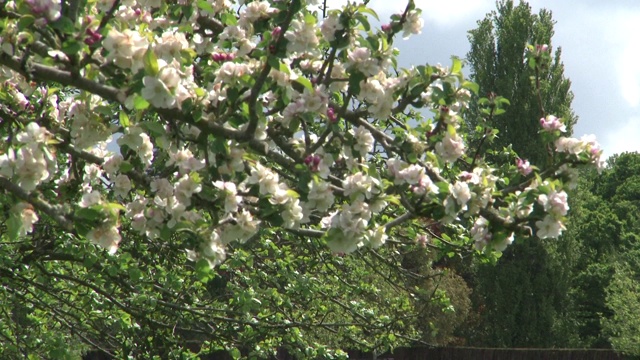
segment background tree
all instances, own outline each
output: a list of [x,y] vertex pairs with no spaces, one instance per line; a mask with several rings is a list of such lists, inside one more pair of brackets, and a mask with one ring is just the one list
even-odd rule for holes
[[638,277],[638,257],[640,246],[640,230],[638,214],[640,209],[640,155],[636,153],[624,153],[610,158],[606,169],[600,174],[593,172],[585,172],[580,189],[584,195],[578,196],[583,199],[572,218],[572,230],[567,234],[581,240],[581,256],[576,264],[575,275],[572,283],[571,300],[578,326],[577,332],[586,346],[618,349],[638,355],[637,317],[629,315],[638,307],[638,290],[634,283]]
[[[492,112],[482,114],[487,103],[472,102],[467,120],[470,127],[483,134],[488,126],[499,130],[494,142],[497,148],[512,148],[524,159],[537,166],[543,166],[551,162],[552,153],[544,149],[542,136],[533,135],[539,132],[541,118],[547,112],[562,117],[568,134],[577,119],[571,109],[572,94],[570,90],[570,81],[564,77],[560,47],[556,48],[552,56],[531,67],[524,49],[526,44],[532,44],[537,55],[547,57],[546,51],[551,51],[554,22],[550,11],[543,9],[537,14],[532,13],[530,5],[523,1],[516,4],[510,0],[497,2],[497,9],[478,22],[478,27],[468,33],[471,49],[467,56],[472,79],[479,84],[480,94],[495,98],[500,95],[511,102],[502,116],[494,117]],[[565,246],[554,244],[550,246],[543,241],[522,241],[517,238],[515,244],[506,251],[495,266],[479,263],[472,266],[470,277],[476,309],[479,313],[480,319],[469,340],[474,345],[509,347],[546,347],[566,345],[566,331],[554,331],[558,325],[553,323],[563,318],[568,288],[568,265],[564,255],[550,256],[549,251],[574,251]],[[492,156],[503,156],[499,151]],[[479,151],[484,151],[478,143]]]

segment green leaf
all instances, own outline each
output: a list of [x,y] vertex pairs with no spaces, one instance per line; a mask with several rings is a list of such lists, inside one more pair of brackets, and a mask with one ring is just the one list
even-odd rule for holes
[[449,184],[445,182],[437,182],[436,185],[438,188],[440,193],[443,194],[448,194],[449,192]]
[[100,220],[100,219],[104,218],[104,216],[103,212],[94,207],[89,207],[91,208],[81,208],[77,210],[74,214],[76,218],[81,219],[92,221]]
[[61,17],[55,22],[51,24],[52,27],[63,32],[67,34],[71,34],[75,32],[75,26],[73,22],[73,21],[68,18],[63,16],[64,17]]
[[119,116],[120,125],[125,128],[129,127],[130,125],[130,121],[128,116],[125,111],[120,111]]
[[19,215],[15,213],[12,213],[9,218],[6,225],[7,225],[7,234],[9,237],[9,241],[14,241],[18,239],[20,231],[22,227],[22,222]]
[[82,51],[85,45],[81,42],[72,39],[65,42],[64,43],[62,47],[62,51],[66,54],[69,55],[76,55]]
[[384,200],[391,204],[393,204],[399,206],[400,206],[401,202],[400,197],[396,195],[389,195],[385,197]]
[[134,105],[134,109],[138,110],[142,110],[147,109],[150,105],[148,101],[144,99],[141,95],[137,94],[134,97],[133,101]]
[[453,58],[452,56],[452,64],[451,73],[453,74],[457,74],[461,72],[462,68],[462,62],[460,59],[460,58],[454,56]]
[[31,15],[24,15],[19,19],[18,24],[18,29],[22,31],[30,26],[35,22],[35,18]]
[[314,24],[317,22],[317,18],[313,14],[309,12],[310,13],[305,14],[304,18],[305,22],[305,23],[310,24]]
[[286,64],[282,63],[280,63],[279,66],[279,71],[280,71],[289,75],[290,74],[290,70],[288,66]]
[[451,124],[447,124],[447,131],[451,136],[455,136],[456,135],[456,131],[455,127]]
[[469,81],[464,81],[461,86],[466,89],[470,90],[471,91],[475,94],[477,95],[479,92],[479,86],[477,83]]
[[98,260],[98,258],[92,254],[89,253],[84,256],[83,264],[87,270],[92,268]]
[[139,281],[139,280],[142,276],[142,272],[139,268],[135,267],[132,267],[128,269],[129,277],[130,277],[132,281]]
[[509,106],[511,105],[509,100],[506,98],[502,97],[498,97],[496,100],[500,105],[504,105]]
[[150,133],[155,136],[161,136],[167,133],[163,125],[157,122],[154,122],[148,121],[146,122],[141,123],[141,127],[146,130]]
[[236,348],[232,348],[234,349],[229,350],[229,353],[232,358],[232,359],[236,360],[241,358],[241,352]]
[[372,49],[379,49],[380,45],[377,37],[373,36],[368,36],[366,40],[368,41],[371,46]]
[[302,85],[310,91],[313,91],[313,86],[309,79],[306,78],[301,76],[302,77],[298,77],[295,81]]
[[215,10],[211,4],[208,1],[204,0],[200,0],[198,1],[197,2],[197,7],[202,10],[206,11],[212,14],[215,14]]
[[356,17],[360,22],[363,26],[364,30],[368,32],[369,31],[371,27],[367,17],[361,14],[356,14]]
[[363,5],[362,5],[357,8],[358,12],[371,15],[372,16],[377,20],[379,21],[379,17],[375,11],[374,10]]
[[154,52],[150,47],[145,53],[143,61],[145,70],[148,75],[155,76],[159,71],[159,67],[156,54]]
[[206,259],[199,259],[196,263],[196,275],[201,282],[206,282],[210,279],[212,278],[212,274],[213,274],[211,267],[209,263]]
[[228,26],[233,26],[237,25],[237,19],[235,15],[227,12],[228,13],[225,13],[221,14],[221,19],[224,24]]
[[275,69],[279,69],[281,66],[281,64],[278,58],[274,56],[268,56],[267,61],[268,65]]
[[119,211],[126,211],[126,208],[122,205],[120,203],[110,202],[102,206],[104,209],[109,211],[112,212],[116,213]]
[[123,161],[120,165],[119,171],[122,173],[126,173],[132,170],[133,170],[133,166],[130,162],[126,161]]

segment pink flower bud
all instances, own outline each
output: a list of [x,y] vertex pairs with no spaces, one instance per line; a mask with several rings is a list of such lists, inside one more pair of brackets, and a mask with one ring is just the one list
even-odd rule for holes
[[566,132],[566,127],[561,120],[561,119],[553,115],[549,115],[545,118],[540,118],[540,123],[544,131],[551,132],[558,130],[562,132]]
[[[85,32],[88,36],[89,35],[92,40],[92,43],[94,43],[97,41],[101,40],[102,36],[101,34],[89,28],[87,28]],[[85,43],[87,43],[87,40],[85,40]],[[90,43],[89,45],[91,45]]]
[[528,160],[524,160],[520,158],[516,158],[516,165],[518,169],[519,172],[524,176],[525,176],[529,175],[532,171],[531,165],[530,164]]
[[318,171],[318,168],[321,161],[321,158],[317,155],[309,155],[304,159],[304,163],[308,166],[309,166],[310,170],[314,172]]
[[546,44],[540,44],[536,45],[536,50],[538,54],[540,54],[544,52],[548,52],[550,51],[550,47]]
[[307,165],[311,164],[311,163],[313,160],[313,155],[309,155],[304,159],[304,163]]
[[327,114],[326,112],[328,118],[331,123],[335,123],[337,120],[337,115],[335,114],[335,110],[333,107],[329,107],[327,110]]
[[272,31],[271,34],[274,39],[279,37],[282,32],[282,30],[280,26],[276,26]]

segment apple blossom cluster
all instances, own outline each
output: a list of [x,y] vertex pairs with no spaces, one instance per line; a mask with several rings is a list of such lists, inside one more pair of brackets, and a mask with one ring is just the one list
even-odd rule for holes
[[[560,236],[568,210],[566,188],[574,187],[577,164],[602,164],[600,147],[592,136],[576,139],[562,136],[567,127],[552,114],[540,120],[542,133],[564,157],[552,173],[543,173],[523,159],[505,168],[474,156],[473,134],[466,134],[461,118],[478,89],[464,78],[461,61],[455,57],[451,67],[423,65],[406,69],[397,68],[394,37],[420,34],[424,22],[413,2],[378,30],[365,19],[378,16],[365,4],[351,3],[321,19],[309,8],[318,1],[250,1],[210,0],[191,3],[159,0],[102,0],[83,4],[77,17],[49,32],[53,40],[26,20],[7,19],[0,36],[4,39],[31,39],[32,48],[19,41],[1,45],[0,64],[2,126],[0,132],[0,188],[16,200],[12,208],[19,237],[29,234],[42,216],[53,216],[65,229],[114,253],[129,241],[121,235],[125,229],[156,241],[171,241],[175,232],[188,231],[201,241],[185,251],[188,259],[215,266],[226,260],[226,251],[278,230],[320,238],[333,253],[351,253],[363,247],[378,247],[397,234],[397,226],[417,226],[427,217],[447,229],[469,224],[466,234],[456,239],[460,244],[501,251],[519,234],[532,227],[540,238]],[[61,15],[59,1],[19,0],[9,7],[20,16],[40,16],[48,26]],[[432,118],[411,117],[422,107]],[[508,179],[522,180],[521,186],[507,187]],[[430,235],[429,245],[438,243],[437,237]]]
[[493,234],[489,230],[489,221],[480,215],[471,228],[470,233],[474,241],[474,247],[480,251],[486,249],[493,249],[497,251],[504,251],[508,245],[510,245],[514,240],[514,235],[512,232],[507,236],[497,240],[496,242],[493,238]]
[[591,163],[595,164],[600,172],[604,167],[604,161],[601,157],[603,152],[599,144],[596,140],[595,135],[586,135],[578,139],[574,138],[562,137],[558,138],[555,142],[556,151],[577,156],[585,156],[589,159]]
[[28,0],[24,2],[26,2],[30,8],[32,14],[36,16],[44,19],[47,21],[55,21],[60,18],[61,4],[60,0]]
[[541,238],[554,238],[560,235],[565,228],[561,220],[562,217],[567,215],[569,209],[567,193],[563,191],[557,192],[553,190],[548,194],[543,194],[539,195],[537,200],[547,213],[542,221],[536,221],[537,232],[537,236]]
[[13,181],[28,193],[32,192],[42,183],[51,180],[57,169],[57,163],[54,155],[46,145],[47,139],[50,135],[47,129],[39,126],[36,122],[31,122],[20,132],[15,137],[16,148],[9,147],[6,153],[0,155],[0,175]]
[[553,115],[549,115],[544,118],[540,118],[540,123],[541,125],[543,130],[548,132],[552,132],[557,130],[561,132],[566,132],[566,125],[562,122],[560,118],[558,118]]

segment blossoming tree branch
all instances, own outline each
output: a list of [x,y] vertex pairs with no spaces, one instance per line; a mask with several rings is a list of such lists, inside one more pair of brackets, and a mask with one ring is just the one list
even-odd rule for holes
[[[0,63],[0,188],[11,207],[7,228],[12,240],[28,235],[44,216],[55,222],[60,230],[116,253],[125,229],[162,242],[176,232],[190,232],[197,241],[185,249],[190,259],[213,267],[222,262],[233,243],[257,241],[278,230],[298,235],[302,247],[307,237],[320,238],[333,253],[350,253],[362,247],[381,247],[401,228],[418,228],[415,240],[433,245],[446,244],[486,251],[503,251],[516,234],[546,238],[560,236],[568,209],[566,188],[575,184],[576,168],[582,165],[601,166],[601,150],[593,137],[565,138],[563,120],[542,111],[539,136],[547,143],[551,166],[538,169],[509,149],[491,149],[492,139],[500,135],[490,126],[509,101],[493,94],[477,94],[477,85],[464,79],[461,60],[454,57],[449,67],[421,65],[402,70],[397,66],[394,42],[422,32],[421,13],[411,0],[403,12],[382,20],[365,4],[354,3],[328,11],[324,19],[317,0],[248,1],[216,0],[102,0],[96,1],[16,0],[0,9],[1,46]],[[471,130],[460,116],[472,101],[479,101],[485,125]],[[522,48],[532,68],[542,68],[550,58],[546,46]],[[440,231],[424,225],[438,224]]]

